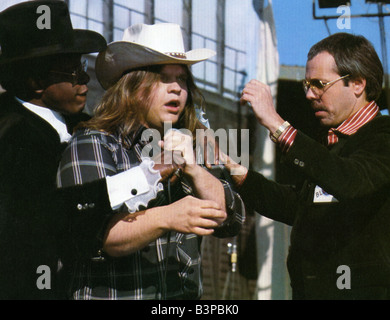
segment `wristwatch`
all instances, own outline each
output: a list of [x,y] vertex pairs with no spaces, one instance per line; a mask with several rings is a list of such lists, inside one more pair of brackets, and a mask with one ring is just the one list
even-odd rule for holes
[[283,133],[290,125],[291,124],[287,121],[286,121],[273,133],[272,134],[271,131],[269,135],[271,140],[275,143],[279,142],[278,141],[278,139]]

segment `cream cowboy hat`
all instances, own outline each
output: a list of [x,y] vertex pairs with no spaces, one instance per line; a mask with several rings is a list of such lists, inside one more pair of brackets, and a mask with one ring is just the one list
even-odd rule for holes
[[182,64],[191,65],[205,60],[210,58],[216,54],[213,50],[207,49],[194,49],[185,53],[183,38],[181,29],[179,25],[171,23],[160,23],[155,25],[138,24],[131,26],[125,30],[122,40],[113,42],[109,44],[107,49],[98,55],[95,68],[97,78],[104,89],[107,89],[120,79],[124,73],[130,70],[146,66],[168,64]]

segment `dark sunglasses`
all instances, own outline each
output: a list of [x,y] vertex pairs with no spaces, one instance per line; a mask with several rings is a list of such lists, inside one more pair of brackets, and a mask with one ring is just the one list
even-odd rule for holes
[[70,73],[58,71],[53,71],[55,70],[49,71],[49,72],[53,74],[56,74],[58,79],[64,81],[69,82],[74,86],[75,86],[79,84],[85,84],[89,82],[90,78],[86,72],[88,67],[88,61],[86,60],[85,59],[77,69]]

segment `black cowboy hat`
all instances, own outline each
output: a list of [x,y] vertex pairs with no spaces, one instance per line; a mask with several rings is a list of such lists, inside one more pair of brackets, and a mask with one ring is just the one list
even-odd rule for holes
[[[77,53],[83,54],[87,53],[98,52],[105,49],[107,45],[103,36],[96,32],[88,30],[73,29],[67,5],[64,1],[56,0],[37,0],[24,2],[10,7],[0,13],[0,67],[12,63],[16,63],[30,59],[35,58],[43,57],[56,54]],[[45,20],[44,17],[50,17]]]

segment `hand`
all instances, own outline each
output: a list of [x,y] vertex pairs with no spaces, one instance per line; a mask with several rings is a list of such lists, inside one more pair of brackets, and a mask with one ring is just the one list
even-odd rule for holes
[[257,80],[252,80],[243,88],[242,95],[240,101],[241,104],[249,103],[251,106],[256,116],[259,123],[265,127],[271,132],[275,132],[284,122],[275,109],[271,92],[270,87],[264,84]]
[[[234,183],[238,186],[240,186],[244,180],[247,174],[248,170],[246,167],[237,163],[230,157],[221,150],[220,151],[217,139],[214,143],[214,159],[210,159],[209,161],[205,161],[205,164],[208,169],[212,169],[212,164],[215,163],[216,165],[221,164],[228,170]],[[206,152],[205,155],[206,158]]]
[[244,166],[237,163],[233,160],[227,155],[221,151],[219,152],[220,162],[224,164],[225,168],[229,171],[231,177],[236,186],[241,186],[241,185],[245,179],[248,172],[248,169]]
[[226,214],[215,201],[198,199],[191,196],[188,196],[166,206],[159,206],[134,213],[121,213],[114,215],[107,226],[103,249],[109,255],[115,257],[126,256],[143,248],[167,232],[171,230],[185,234],[192,233],[202,236],[210,235],[214,232],[214,228],[218,227],[227,218]]
[[[219,144],[219,140],[215,137],[213,133],[208,135],[209,131],[202,130],[199,133],[199,136],[197,132],[197,137],[201,142],[203,139],[203,143],[200,143],[198,147],[196,148],[200,148],[200,153],[204,154],[203,155],[203,163],[204,163],[206,167],[210,169],[213,165],[218,165],[220,164],[219,159],[219,151],[220,153]],[[198,149],[197,150],[198,153]]]
[[180,152],[185,161],[187,166],[196,165],[195,157],[193,149],[193,140],[192,136],[185,134],[178,130],[170,130],[164,135],[164,140],[160,143],[160,147],[164,148],[164,150],[175,151]]
[[184,159],[179,152],[169,152],[163,151],[152,159],[155,163],[153,169],[160,171],[161,178],[159,182],[165,183],[168,181],[173,184],[177,182],[182,173],[184,169],[186,164]]
[[169,205],[164,209],[169,222],[167,228],[182,233],[193,233],[202,236],[213,234],[215,228],[221,224],[226,220],[227,216],[226,212],[221,209],[217,202],[210,200],[202,200],[191,196],[188,196]]

